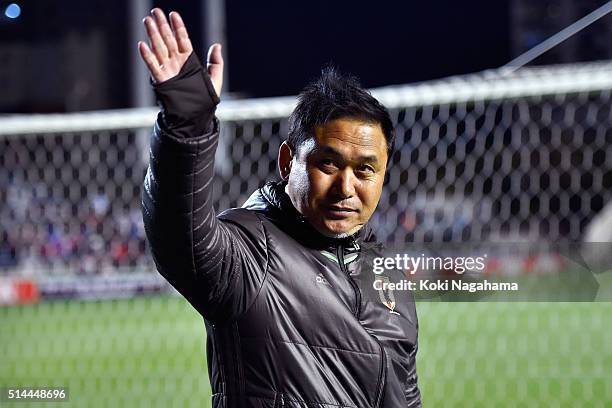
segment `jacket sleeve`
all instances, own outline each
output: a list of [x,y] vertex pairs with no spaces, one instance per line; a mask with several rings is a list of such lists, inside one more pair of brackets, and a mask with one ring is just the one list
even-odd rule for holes
[[240,213],[240,222],[223,221],[216,217],[213,206],[214,157],[219,133],[219,123],[213,115],[218,99],[207,74],[193,53],[178,76],[154,87],[161,111],[155,124],[151,139],[149,166],[146,173],[142,198],[142,207],[145,230],[158,271],[212,324],[223,324],[248,309],[262,284],[267,265],[267,251],[264,227],[256,214],[245,210]]

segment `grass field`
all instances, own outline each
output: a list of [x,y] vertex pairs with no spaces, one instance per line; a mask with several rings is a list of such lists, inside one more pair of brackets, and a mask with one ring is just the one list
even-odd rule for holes
[[[68,386],[70,402],[59,406],[90,407],[132,407],[209,406],[210,389],[206,375],[204,328],[201,318],[184,300],[172,297],[143,297],[138,299],[86,302],[57,302],[21,307],[0,308],[0,386]],[[418,304],[420,324],[419,380],[425,407],[550,407],[612,407],[612,303],[430,303]],[[25,407],[24,402],[12,406]]]

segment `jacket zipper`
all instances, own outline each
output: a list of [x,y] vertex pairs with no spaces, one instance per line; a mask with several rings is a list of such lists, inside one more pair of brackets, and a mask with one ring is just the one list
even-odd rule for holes
[[341,269],[347,276],[350,283],[354,290],[356,296],[354,316],[359,318],[361,301],[361,293],[359,289],[357,284],[350,275],[349,271],[344,262],[344,253],[343,255],[344,249],[341,243],[337,248],[337,256],[339,265]]
[[[386,353],[382,344],[376,337],[372,336],[381,349],[381,361],[378,378],[378,385],[374,401],[374,407],[376,408],[380,407],[383,399],[383,395],[386,379]],[[341,270],[347,275],[356,295],[356,305],[354,314],[356,318],[359,318],[361,299],[361,293],[357,284],[350,275],[347,267],[344,262],[344,249],[341,243],[337,248],[337,257]],[[357,250],[359,250],[359,246],[354,239],[352,243]]]

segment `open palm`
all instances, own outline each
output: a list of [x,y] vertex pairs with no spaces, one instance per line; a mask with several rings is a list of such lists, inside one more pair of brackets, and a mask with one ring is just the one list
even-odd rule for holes
[[[193,50],[186,27],[181,17],[176,11],[169,14],[170,24],[161,9],[156,8],[151,11],[152,16],[148,16],[143,19],[150,46],[143,41],[138,42],[138,48],[141,56],[148,68],[155,83],[159,83],[169,80],[178,74]],[[221,93],[223,77],[223,62],[220,44],[213,44],[208,51],[207,69],[218,97]]]

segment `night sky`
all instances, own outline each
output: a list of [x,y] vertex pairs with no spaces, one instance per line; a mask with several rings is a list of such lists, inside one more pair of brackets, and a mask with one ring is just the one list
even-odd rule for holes
[[370,87],[413,82],[494,68],[504,64],[510,59],[508,1],[436,1],[375,2],[369,1],[335,2],[316,0],[305,2],[241,2],[229,1],[227,12],[231,89],[253,95],[281,95],[294,94],[328,62],[361,78],[363,85]]
[[[459,2],[451,0],[389,2],[355,1],[273,1],[257,2],[228,0],[226,10],[227,37],[226,52],[229,70],[230,92],[244,96],[257,97],[295,94],[327,64],[332,63],[341,70],[358,76],[366,88],[415,82],[498,67],[511,60],[510,45],[509,6],[508,0]],[[55,41],[70,31],[86,33],[90,29],[102,30],[106,38],[110,56],[107,71],[112,79],[110,87],[111,103],[103,109],[129,107],[129,53],[136,53],[136,46],[127,39],[129,17],[125,0],[89,0],[85,2],[22,2],[23,16],[17,21],[4,21],[0,27],[0,43],[17,41],[29,44]],[[153,1],[167,12],[174,9],[183,15],[197,50],[204,58],[200,3],[193,0]],[[40,76],[32,81],[49,80],[41,68]],[[61,56],[56,60],[50,60],[48,64],[61,64]],[[0,0],[2,7],[9,2]]]

